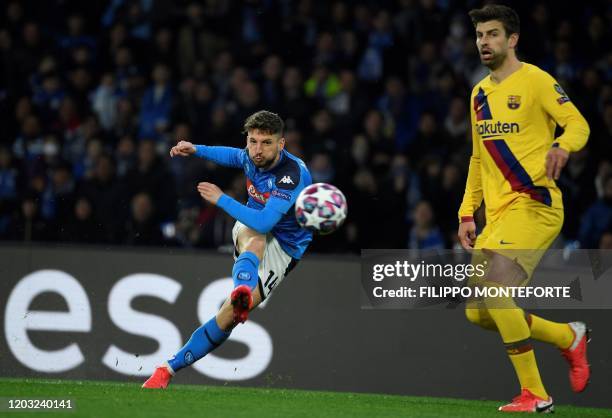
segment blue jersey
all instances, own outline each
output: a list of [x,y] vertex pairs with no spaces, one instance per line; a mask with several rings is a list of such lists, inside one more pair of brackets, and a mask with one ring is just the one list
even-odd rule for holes
[[[300,227],[296,221],[294,205],[299,194],[304,188],[312,183],[311,175],[303,161],[282,149],[279,161],[271,169],[265,170],[258,169],[250,158],[246,149],[242,149],[226,147],[213,147],[196,145],[196,155],[213,161],[225,166],[236,167],[242,167],[247,178],[246,185],[249,198],[246,207],[255,211],[250,211],[226,195],[219,199],[218,206],[246,225],[260,232],[271,232],[286,253],[297,259],[301,258],[312,239],[312,233]],[[258,218],[258,214],[265,213],[264,208],[272,209],[281,216],[274,218],[275,223],[268,228],[260,224],[267,220]]]

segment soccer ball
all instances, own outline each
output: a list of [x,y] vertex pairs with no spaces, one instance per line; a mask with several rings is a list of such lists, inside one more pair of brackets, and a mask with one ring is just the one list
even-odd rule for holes
[[295,208],[295,213],[298,224],[302,227],[322,235],[330,234],[340,227],[346,218],[347,214],[347,204],[346,199],[342,192],[334,186],[326,183],[317,183],[308,186],[302,190],[296,201]]

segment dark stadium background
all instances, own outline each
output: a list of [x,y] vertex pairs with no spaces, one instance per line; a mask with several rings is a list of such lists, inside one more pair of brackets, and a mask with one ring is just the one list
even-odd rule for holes
[[[330,237],[314,240],[313,252],[358,252],[360,248],[448,248],[456,245],[456,212],[462,196],[471,146],[468,101],[471,86],[487,73],[478,58],[467,11],[482,2],[441,0],[314,1],[304,0],[222,1],[119,0],[109,1],[19,1],[3,2],[0,11],[0,240],[70,242],[112,245],[224,248],[231,243],[231,218],[200,200],[194,187],[199,180],[213,181],[240,200],[246,198],[242,173],[213,166],[202,160],[169,160],[167,151],[181,137],[198,143],[243,146],[242,122],[250,113],[263,108],[277,112],[287,121],[287,149],[307,161],[315,181],[331,182],[342,189],[349,199],[349,218],[344,228]],[[510,2],[523,18],[519,57],[548,71],[557,78],[589,122],[592,134],[586,148],[572,157],[559,182],[564,194],[566,214],[562,238],[556,246],[612,248],[612,186],[611,173],[612,97],[611,2],[534,2]]]

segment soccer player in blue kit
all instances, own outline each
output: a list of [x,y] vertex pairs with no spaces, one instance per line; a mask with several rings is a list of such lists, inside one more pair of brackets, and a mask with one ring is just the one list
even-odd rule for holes
[[143,384],[143,388],[158,389],[166,388],[175,373],[199,360],[227,340],[236,325],[247,320],[248,313],[264,300],[295,266],[312,240],[312,233],[298,226],[294,213],[294,204],[300,192],[312,182],[311,176],[303,161],[284,150],[283,121],[277,114],[267,111],[258,111],[246,119],[243,132],[247,135],[247,145],[245,149],[217,146],[195,145],[186,141],[180,141],[170,151],[170,157],[194,155],[227,167],[243,168],[247,179],[248,202],[245,206],[223,193],[221,189],[212,183],[202,182],[198,184],[197,189],[203,199],[219,207],[237,220],[232,232],[235,249],[235,261],[232,272],[234,290],[215,316],[202,326],[195,330],[188,342],[170,359],[156,369],[151,377]]

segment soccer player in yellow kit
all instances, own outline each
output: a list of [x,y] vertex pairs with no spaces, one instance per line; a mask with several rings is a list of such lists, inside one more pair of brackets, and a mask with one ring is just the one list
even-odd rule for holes
[[[519,16],[511,8],[500,5],[489,5],[469,13],[476,30],[476,41],[482,63],[489,68],[490,74],[474,87],[471,97],[471,116],[473,147],[465,193],[459,212],[460,223],[458,233],[462,246],[467,249],[482,250],[489,260],[486,285],[504,286],[510,283],[525,283],[535,268],[543,251],[549,247],[561,230],[563,219],[561,192],[555,183],[571,152],[579,151],[585,144],[589,134],[588,124],[553,77],[537,67],[517,60],[516,50],[520,29]],[[499,410],[510,412],[553,412],[553,401],[542,384],[530,338],[555,344],[569,363],[571,388],[578,393],[585,389],[590,373],[586,357],[587,328],[583,322],[556,323],[525,312],[512,301],[493,307],[485,301],[469,302],[465,313],[471,322],[499,332],[520,382],[521,394]],[[473,215],[484,200],[486,208],[486,226],[477,238]],[[563,134],[554,138],[556,124],[563,128]],[[508,257],[506,250],[517,250],[518,256]]]

